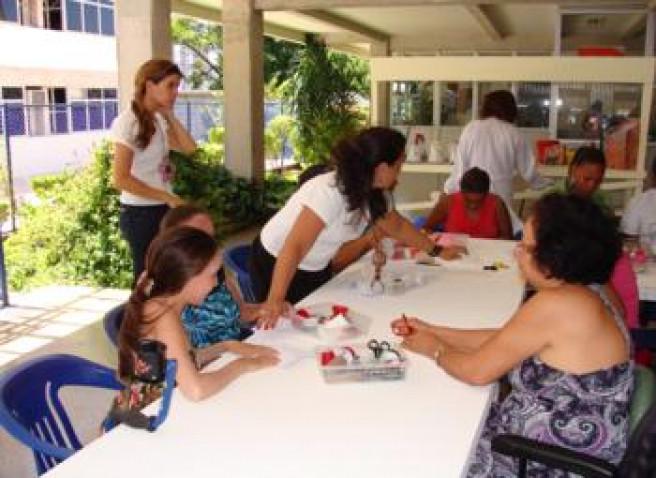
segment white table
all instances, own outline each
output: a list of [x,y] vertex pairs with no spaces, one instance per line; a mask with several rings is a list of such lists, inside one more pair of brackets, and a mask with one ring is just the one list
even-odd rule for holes
[[[450,377],[429,360],[415,355],[410,356],[406,379],[402,381],[326,385],[311,354],[319,344],[317,339],[292,328],[284,330],[256,333],[251,340],[260,343],[276,343],[281,349],[301,351],[309,356],[288,367],[280,367],[244,376],[221,393],[201,403],[192,403],[176,392],[167,422],[154,434],[120,427],[92,443],[48,474],[49,478],[138,476],[169,477],[193,476],[260,477],[437,477],[444,478],[460,476],[464,473],[494,391],[494,386],[474,387],[461,383]],[[357,264],[306,299],[305,304],[330,301],[344,304],[373,319],[369,337],[390,338],[389,322],[404,312],[431,321],[463,327],[488,327],[501,325],[520,304],[523,287],[515,268],[496,272],[447,269],[442,267],[418,266],[430,278],[427,284],[398,296],[365,297],[349,286],[350,278],[358,277]],[[501,259],[508,263],[512,261],[512,241],[472,241],[470,249],[488,263]],[[411,266],[392,262],[390,268]]]

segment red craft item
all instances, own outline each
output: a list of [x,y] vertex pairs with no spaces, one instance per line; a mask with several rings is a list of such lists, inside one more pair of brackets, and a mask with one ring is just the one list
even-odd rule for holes
[[341,314],[345,316],[347,316],[346,315],[348,311],[348,307],[343,305],[339,305],[335,304],[337,305],[333,305],[332,309],[333,311],[333,316],[335,316]]
[[305,319],[310,317],[310,314],[308,310],[303,308],[302,309],[298,309],[296,312],[297,316],[301,317],[301,318]]
[[330,364],[335,357],[335,353],[331,350],[327,350],[322,352],[320,357],[321,359],[321,365],[324,366]]

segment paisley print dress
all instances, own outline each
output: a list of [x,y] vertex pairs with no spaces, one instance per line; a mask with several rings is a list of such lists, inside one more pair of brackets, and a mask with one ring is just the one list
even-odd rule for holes
[[[562,446],[616,463],[620,461],[627,445],[629,405],[633,386],[633,361],[625,362],[606,369],[580,375],[563,372],[550,366],[534,356],[523,361],[507,375],[513,390],[502,402],[493,404],[468,472],[468,477],[517,477],[516,460],[491,451],[491,440],[496,434],[507,433],[517,434],[543,442]],[[566,477],[567,473],[530,462],[528,472],[529,477]],[[628,342],[629,336],[622,318],[599,286],[588,286],[596,291],[613,316]]]

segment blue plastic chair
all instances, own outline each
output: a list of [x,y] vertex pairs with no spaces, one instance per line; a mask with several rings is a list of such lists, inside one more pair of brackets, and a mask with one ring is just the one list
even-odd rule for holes
[[252,286],[248,265],[251,252],[251,245],[246,244],[237,246],[227,249],[224,253],[224,262],[227,267],[236,274],[239,287],[243,297],[246,302],[255,302],[255,297]]
[[103,321],[103,325],[107,336],[112,343],[117,347],[118,339],[118,335],[120,328],[124,316],[125,302],[113,308],[105,314]]
[[59,397],[59,389],[66,386],[82,386],[118,390],[122,389],[121,383],[116,379],[114,370],[75,356],[61,354],[41,357],[28,361],[5,373],[0,379],[0,423],[10,435],[33,450],[38,474],[41,475],[82,448]]

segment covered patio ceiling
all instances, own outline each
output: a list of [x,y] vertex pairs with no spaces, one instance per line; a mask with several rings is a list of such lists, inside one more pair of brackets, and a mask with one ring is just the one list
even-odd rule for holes
[[[586,0],[534,1],[488,0],[483,4],[473,1],[415,0],[254,0],[255,7],[264,10],[265,34],[294,41],[302,41],[305,33],[320,34],[331,47],[367,56],[371,54],[370,45],[377,42],[389,42],[391,55],[467,54],[474,52],[481,54],[548,54],[553,51],[560,10],[580,13],[589,10],[595,12],[564,19],[562,26],[563,39],[581,37],[608,44],[616,40],[625,43],[627,39],[644,34],[644,20],[647,10],[655,6],[656,1]],[[222,0],[172,0],[172,11],[221,23]],[[624,12],[621,16],[609,16],[611,12]]]

